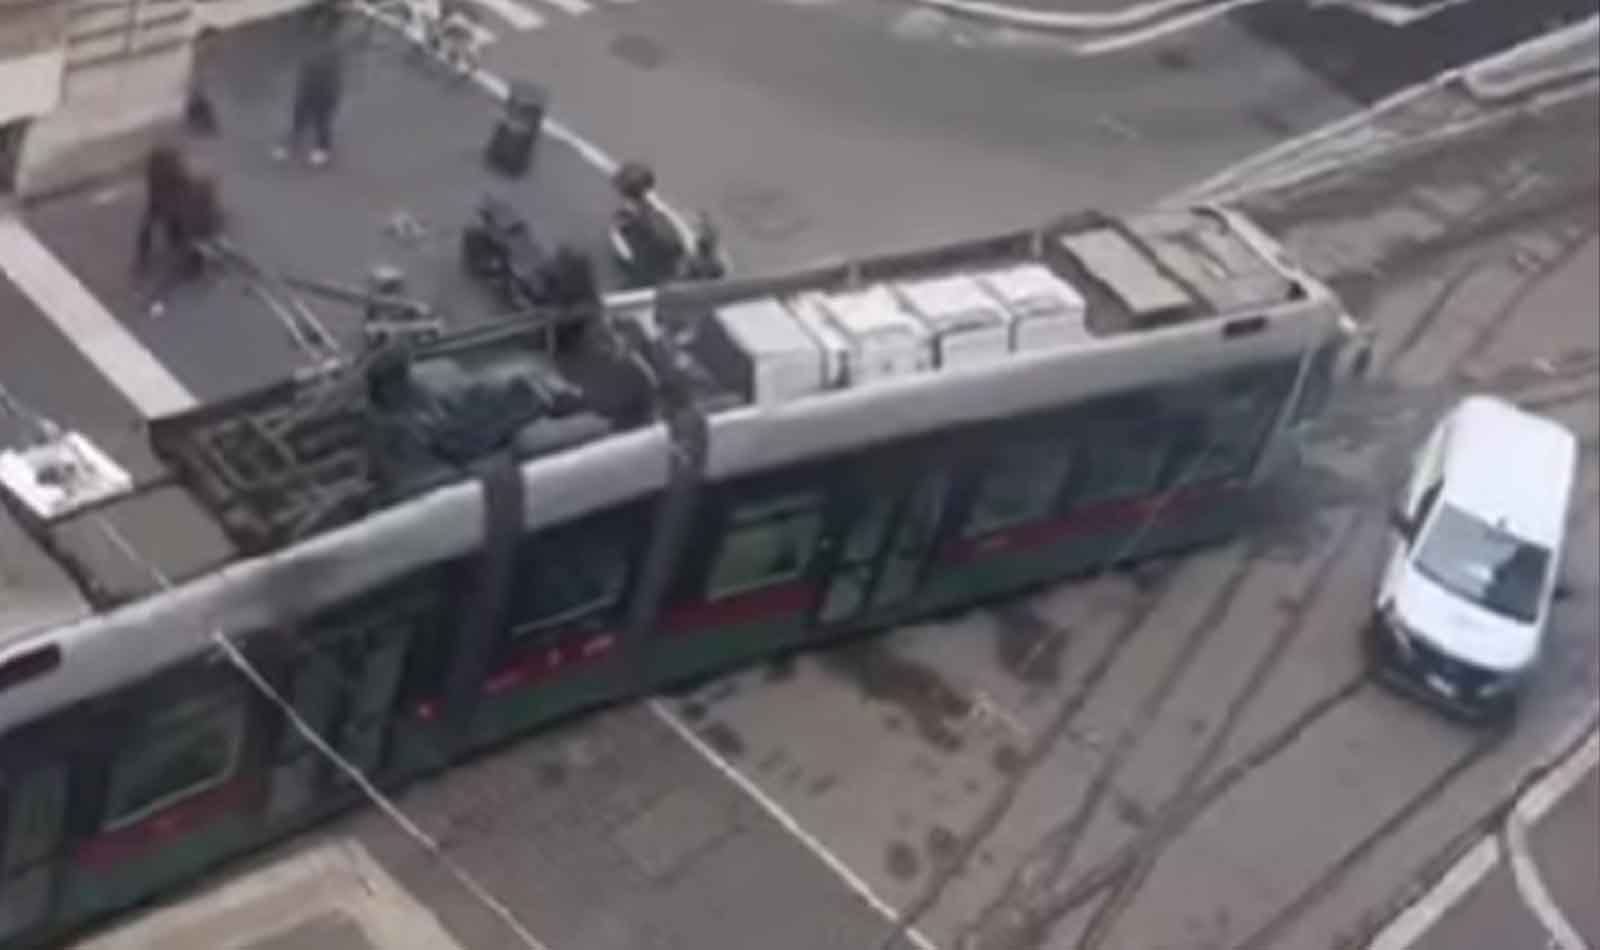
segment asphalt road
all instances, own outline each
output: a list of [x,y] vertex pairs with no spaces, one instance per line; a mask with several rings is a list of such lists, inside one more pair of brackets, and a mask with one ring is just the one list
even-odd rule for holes
[[1347,112],[1353,102],[1283,54],[1221,21],[1169,44],[1089,62],[1065,56],[1057,49],[956,22],[914,5],[858,0],[813,4],[761,0],[641,0],[623,7],[604,5],[541,30],[505,33],[487,56],[496,69],[548,82],[558,113],[614,153],[653,161],[670,198],[716,216],[741,267],[762,268],[1030,223],[1051,214],[1091,205],[1116,210],[1139,206],[1244,156]]

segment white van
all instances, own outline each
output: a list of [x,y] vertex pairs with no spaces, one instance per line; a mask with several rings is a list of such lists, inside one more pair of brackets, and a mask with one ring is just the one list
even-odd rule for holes
[[1577,461],[1577,439],[1563,426],[1492,397],[1472,396],[1463,400],[1438,423],[1416,456],[1404,496],[1392,514],[1393,547],[1380,584],[1370,638],[1377,670],[1383,677],[1453,711],[1476,718],[1499,718],[1515,712],[1520,685],[1537,657],[1553,599]]

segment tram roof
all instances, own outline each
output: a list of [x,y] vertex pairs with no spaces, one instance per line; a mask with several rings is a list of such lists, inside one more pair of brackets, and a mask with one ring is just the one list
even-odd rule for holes
[[[238,590],[267,583],[252,565],[286,564],[315,591],[357,591],[387,572],[447,557],[451,537],[470,548],[481,510],[456,495],[492,455],[518,461],[529,500],[526,529],[560,521],[656,490],[667,481],[674,446],[667,418],[687,406],[709,419],[708,476],[723,477],[945,425],[1067,403],[1140,379],[1176,378],[1239,358],[1215,342],[1279,305],[1325,292],[1287,269],[1272,242],[1243,219],[1217,208],[1113,218],[1097,214],[1075,215],[1042,227],[934,248],[814,266],[786,274],[614,296],[585,346],[551,349],[543,327],[514,324],[453,334],[410,354],[400,400],[373,411],[389,370],[371,364],[330,377],[285,380],[244,396],[152,422],[148,438],[174,476],[54,519],[0,522],[4,550],[26,550],[39,594],[0,597],[0,648],[40,628],[144,600],[162,586],[227,576]],[[807,384],[769,399],[704,340],[712,326],[723,326],[736,358],[816,350],[788,367]],[[444,530],[402,531],[400,509],[468,522]],[[813,356],[836,372],[811,385],[804,377]],[[329,568],[342,551],[366,550],[366,563]],[[954,346],[968,332],[985,335],[982,346]],[[809,304],[821,315],[810,324],[793,316]]]

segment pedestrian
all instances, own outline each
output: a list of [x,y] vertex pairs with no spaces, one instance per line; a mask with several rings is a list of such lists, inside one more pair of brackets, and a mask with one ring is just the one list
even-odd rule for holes
[[188,170],[182,154],[175,146],[162,144],[152,149],[146,160],[144,169],[145,205],[137,229],[134,263],[135,270],[142,273],[148,266],[153,243],[158,234],[164,239],[170,253],[181,241],[181,228],[178,212],[182,192],[188,181]]
[[283,161],[309,137],[313,145],[307,160],[314,166],[324,165],[329,159],[332,149],[332,125],[343,95],[344,70],[343,53],[335,37],[329,37],[320,41],[298,68],[292,102],[291,128],[287,141],[275,150],[275,157]]
[[162,229],[168,238],[171,259],[153,292],[149,311],[153,317],[165,312],[165,299],[178,285],[197,280],[202,276],[222,234],[224,218],[215,178],[202,172],[186,170],[177,183],[161,212]]

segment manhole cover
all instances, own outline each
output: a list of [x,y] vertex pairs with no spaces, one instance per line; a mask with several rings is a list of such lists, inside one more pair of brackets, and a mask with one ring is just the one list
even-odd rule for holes
[[649,37],[640,34],[624,33],[615,37],[610,45],[610,52],[620,60],[642,70],[655,70],[666,62],[666,53],[659,43]]
[[722,203],[726,216],[745,234],[762,240],[781,240],[795,235],[809,227],[811,220],[787,192],[778,187],[763,185],[740,185],[727,189]]

